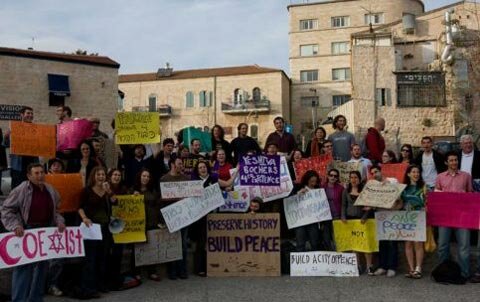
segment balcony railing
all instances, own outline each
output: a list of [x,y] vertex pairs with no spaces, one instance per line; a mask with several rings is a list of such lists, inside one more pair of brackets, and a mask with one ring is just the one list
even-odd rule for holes
[[[158,105],[160,106],[155,109],[157,109],[156,112],[159,112],[160,116],[166,117],[170,117],[172,114],[172,107],[169,105]],[[150,112],[150,107],[148,106],[135,106],[131,108],[133,112]]]
[[271,104],[270,106],[270,101],[266,99],[262,99],[262,100],[255,102],[251,100],[242,102],[235,103],[231,101],[227,103],[223,102],[221,106],[222,112],[230,114],[242,114],[247,113],[247,114],[251,112],[266,113],[270,112]]

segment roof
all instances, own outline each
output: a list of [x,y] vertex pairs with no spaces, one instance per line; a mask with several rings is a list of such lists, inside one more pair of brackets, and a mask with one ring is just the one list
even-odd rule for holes
[[183,70],[173,71],[171,76],[157,77],[157,72],[151,73],[129,74],[119,75],[119,83],[166,80],[192,79],[193,78],[203,78],[219,76],[227,76],[244,75],[268,73],[281,72],[288,78],[284,71],[280,69],[269,68],[256,65],[248,65],[244,66],[227,67],[203,69]]
[[0,55],[7,56],[30,58],[36,59],[57,61],[71,63],[83,64],[101,66],[115,68],[119,69],[120,64],[113,60],[109,58],[104,56],[82,55],[59,53],[41,51],[31,50],[25,50],[21,49],[9,48],[0,47]]
[[[287,10],[290,10],[291,7],[297,7],[304,6],[317,5],[328,4],[342,2],[359,1],[357,0],[332,0],[328,1],[318,1],[310,3],[305,3],[291,4],[287,6]],[[416,1],[422,5],[423,11],[425,11],[425,7],[424,3],[420,0],[413,0]]]

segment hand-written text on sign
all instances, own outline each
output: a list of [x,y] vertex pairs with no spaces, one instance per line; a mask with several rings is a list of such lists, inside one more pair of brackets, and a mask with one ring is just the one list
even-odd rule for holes
[[55,157],[56,147],[56,131],[54,125],[46,125],[14,121],[13,121],[11,123],[11,153],[16,155],[39,156],[47,158],[51,158]]
[[249,207],[250,197],[248,188],[243,188],[236,191],[222,192],[225,200],[225,204],[219,208],[219,212],[238,212],[243,213],[247,211]]
[[285,199],[284,200],[284,207],[285,215],[289,229],[298,227],[314,223],[332,219],[330,208],[324,189],[315,189],[302,194],[298,194]]
[[346,162],[334,161],[333,164],[333,168],[337,169],[339,171],[340,175],[339,174],[340,179],[339,179],[341,183],[349,183],[350,179],[349,180],[349,175],[351,171],[360,171],[362,166],[360,162]]
[[290,272],[291,276],[321,276],[344,277],[352,277],[359,276],[356,253],[346,253],[326,252],[322,251],[320,252],[290,253]]
[[322,179],[322,180],[326,180],[327,168],[332,162],[334,158],[330,155],[319,155],[321,156],[316,156],[309,158],[299,160],[294,163],[295,172],[296,178],[296,183],[300,183],[303,176],[308,170],[313,170],[317,172]]
[[183,259],[182,258],[182,249],[180,232],[169,233],[169,231],[165,229],[152,230],[147,231],[147,243],[135,243],[135,266],[140,266],[164,263]]
[[384,183],[374,180],[369,180],[360,194],[356,201],[354,205],[357,206],[368,206],[388,209],[392,208],[406,186],[405,184],[398,184]]
[[116,114],[115,122],[116,130],[116,144],[137,144],[156,143],[160,142],[160,123],[159,114],[156,112],[122,112]]
[[370,219],[363,223],[358,219],[353,220],[349,220],[345,222],[338,220],[333,220],[335,243],[336,243],[337,251],[341,252],[345,251],[372,252],[377,252],[379,248],[379,245],[375,235],[376,230],[375,221],[374,219]]
[[379,211],[375,212],[375,216],[377,232],[377,240],[408,241],[415,241],[426,242],[426,219],[424,211]]
[[280,186],[280,156],[275,156],[256,155],[252,156],[242,156],[240,159],[240,184],[243,186]]
[[196,181],[190,181],[168,182],[160,182],[161,194],[163,199],[185,198],[190,197],[196,197],[204,195],[203,180],[198,180]]
[[118,205],[112,206],[112,216],[122,220],[126,223],[123,231],[117,234],[113,234],[114,243],[125,243],[144,242],[146,241],[145,230],[146,225],[145,216],[144,195],[117,195]]

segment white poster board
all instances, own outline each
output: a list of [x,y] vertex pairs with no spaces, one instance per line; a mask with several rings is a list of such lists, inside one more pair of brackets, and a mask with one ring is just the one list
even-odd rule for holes
[[181,235],[179,231],[171,233],[166,229],[158,229],[147,231],[147,243],[135,243],[135,266],[140,266],[164,263],[183,259],[182,258],[182,244]]
[[411,241],[426,242],[426,218],[425,211],[379,211],[375,212],[376,228],[376,235],[377,240],[404,241]]
[[198,180],[194,181],[189,181],[167,182],[160,182],[160,187],[162,199],[169,199],[184,198],[202,196],[204,191],[203,184],[203,180]]
[[319,251],[317,252],[291,253],[290,258],[290,276],[318,276],[341,277],[359,277],[358,267],[356,253],[343,253]]
[[288,227],[290,229],[314,223],[332,219],[330,208],[324,189],[317,189],[311,190],[303,194],[299,194],[283,199],[284,207],[284,211]]

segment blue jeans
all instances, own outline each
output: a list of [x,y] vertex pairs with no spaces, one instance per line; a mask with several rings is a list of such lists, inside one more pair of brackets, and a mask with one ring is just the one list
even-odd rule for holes
[[12,278],[12,302],[23,302],[27,301],[30,302],[43,301],[44,288],[45,284],[48,265],[47,260],[14,267]]
[[169,262],[167,265],[167,271],[169,278],[174,279],[175,279],[180,276],[181,277],[188,277],[187,263],[188,241],[188,227],[184,227],[186,228],[181,229],[182,247],[182,260],[172,261],[174,262]]
[[387,270],[397,270],[398,264],[398,242],[396,241],[388,241],[383,240],[379,241],[379,268],[381,268]]
[[440,263],[450,258],[450,239],[452,231],[456,231],[455,232],[457,243],[458,257],[458,261],[463,277],[469,278],[469,272],[470,240],[470,231],[467,229],[456,229],[445,227],[439,227],[438,230],[439,237],[438,238],[438,257]]
[[306,252],[306,245],[307,239],[310,243],[312,251],[320,251],[320,232],[318,223],[311,224],[295,228],[296,242],[297,243],[296,250],[298,252]]

